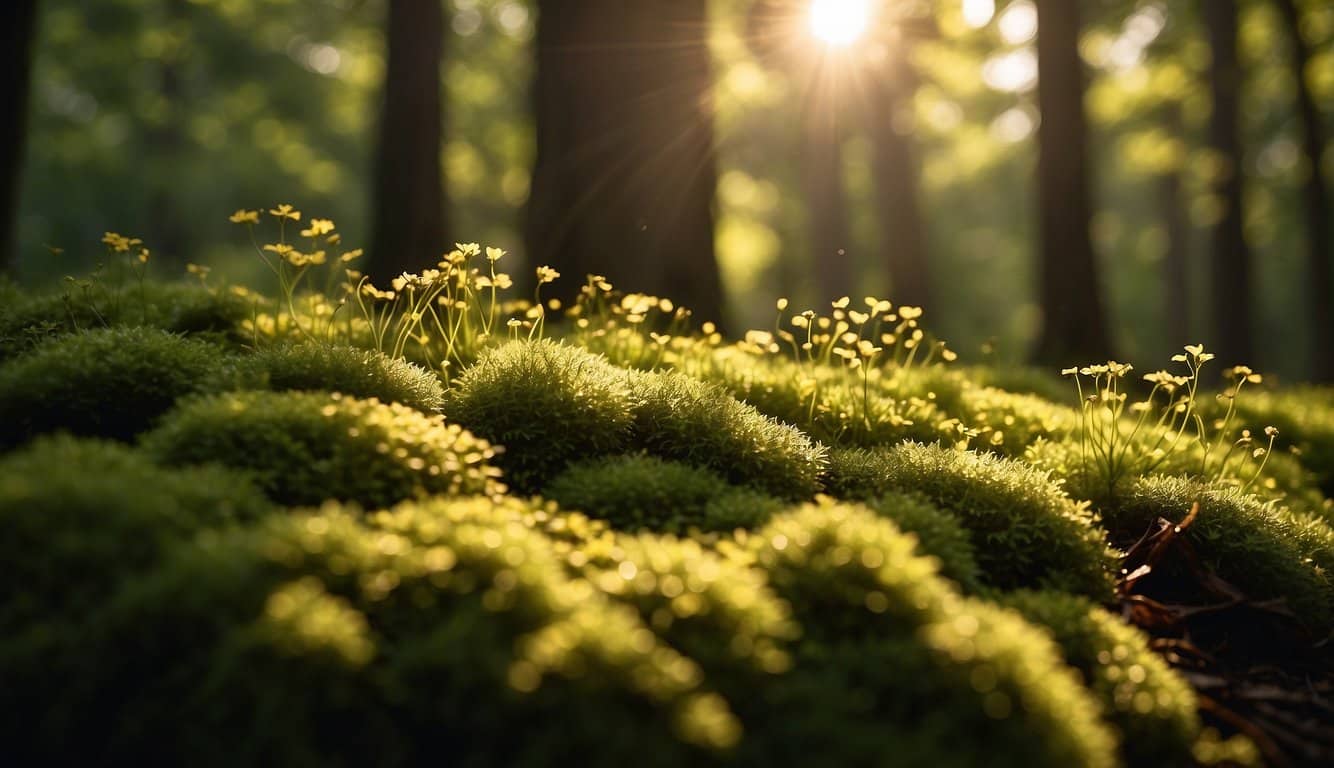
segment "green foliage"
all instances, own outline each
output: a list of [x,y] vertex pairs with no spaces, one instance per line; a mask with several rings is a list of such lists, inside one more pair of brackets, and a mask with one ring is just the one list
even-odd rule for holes
[[162,461],[177,465],[214,462],[247,471],[274,500],[290,505],[311,505],[330,499],[358,502],[369,507],[385,506],[417,494],[495,494],[504,489],[495,479],[499,472],[488,463],[495,453],[489,444],[439,416],[429,416],[402,405],[321,393],[239,392],[193,399],[180,404],[142,441],[145,449]]
[[820,490],[820,479],[826,464],[826,449],[796,429],[764,415],[715,386],[681,374],[627,372],[636,401],[633,426],[634,444],[657,456],[711,469],[735,484],[748,485],[784,499],[808,499]]
[[846,500],[869,499],[894,491],[918,493],[954,515],[969,532],[985,585],[1004,589],[1051,588],[1102,599],[1111,597],[1111,576],[1117,564],[1115,553],[1108,548],[1104,533],[1085,504],[1073,502],[1047,474],[1021,463],[984,454],[909,443],[887,449],[849,449],[833,451],[828,483],[830,494]]
[[62,430],[82,435],[128,440],[151,426],[179,397],[217,386],[225,365],[216,347],[151,328],[114,328],[89,331],[50,341],[39,348],[0,367],[0,422],[6,425],[0,437],[0,448],[18,445],[36,435]]
[[199,285],[177,282],[147,282],[110,290],[85,279],[69,283],[63,293],[18,294],[0,305],[0,361],[16,356],[48,339],[82,331],[118,326],[145,326],[227,343],[241,342],[240,326],[250,313],[249,303],[241,296],[230,291],[210,290]]
[[263,348],[241,361],[240,365],[245,379],[260,387],[277,391],[299,390],[336,392],[359,398],[376,398],[385,403],[400,403],[425,412],[439,412],[443,402],[443,386],[434,374],[414,364],[373,351],[354,347],[307,343]]
[[936,558],[941,575],[954,581],[964,593],[977,593],[982,587],[982,577],[968,529],[959,520],[957,516],[934,505],[923,496],[916,494],[891,492],[882,496],[866,499],[863,503],[878,514],[891,520],[899,529],[916,537],[918,553]]
[[1257,429],[1263,425],[1272,425],[1279,430],[1279,444],[1296,447],[1298,459],[1315,474],[1325,495],[1334,495],[1334,390],[1328,387],[1296,387],[1288,390],[1252,392],[1236,406],[1241,419]]
[[543,495],[558,502],[561,506],[607,520],[613,528],[625,531],[647,530],[683,534],[693,528],[703,531],[728,531],[738,528],[754,528],[784,506],[783,502],[753,491],[732,486],[714,472],[688,465],[647,456],[618,456],[575,463],[543,487]]
[[1188,762],[1201,728],[1193,689],[1149,647],[1147,636],[1086,599],[1056,592],[1018,591],[1002,597],[1001,603],[1020,612],[1027,620],[1049,629],[1069,664],[1079,671],[1086,685],[1100,698],[1107,719],[1119,733],[1125,765],[1175,764]]
[[542,340],[535,342],[512,342],[482,355],[476,364],[465,370],[448,394],[445,410],[450,419],[467,427],[476,434],[505,448],[498,460],[511,487],[521,492],[534,492],[570,462],[615,453],[627,446],[632,420],[633,399],[622,372],[599,357],[572,346]]
[[1286,514],[1235,488],[1211,486],[1180,477],[1146,477],[1133,483],[1116,505],[1102,509],[1103,518],[1118,541],[1134,541],[1160,518],[1179,524],[1197,501],[1201,512],[1184,534],[1204,564],[1254,600],[1283,599],[1302,621],[1318,629],[1328,629],[1334,616],[1334,591],[1329,568],[1334,565],[1334,536],[1323,521]]
[[[436,500],[405,504],[364,521],[356,511],[330,506],[315,514],[271,519],[255,530],[208,538],[182,550],[163,570],[125,591],[99,620],[92,635],[97,649],[119,659],[113,666],[84,657],[74,691],[52,690],[67,718],[48,717],[46,735],[71,725],[103,734],[113,761],[233,763],[272,760],[286,764],[419,764],[440,761],[477,765],[615,765],[633,761],[665,766],[696,760],[736,739],[736,725],[721,698],[703,689],[700,668],[657,641],[631,608],[610,602],[587,582],[566,576],[546,537],[514,521],[514,502]],[[104,716],[113,703],[118,717]]]
[[959,597],[936,573],[932,560],[915,555],[915,542],[889,522],[858,506],[806,506],[777,518],[753,537],[750,550],[778,593],[789,601],[805,631],[791,671],[737,706],[746,726],[752,710],[764,711],[772,724],[750,747],[758,764],[780,762],[786,754],[817,754],[829,765],[878,764],[888,760],[897,765],[1115,765],[1113,737],[1099,721],[1097,705],[1062,662],[1052,641],[1017,617],[984,603]]
[[12,585],[0,594],[0,678],[6,681],[0,692],[0,705],[8,714],[0,730],[10,755],[25,742],[30,717],[51,692],[71,682],[68,664],[72,658],[89,652],[84,643],[89,617],[128,580],[155,569],[173,546],[203,529],[257,519],[268,513],[271,505],[244,478],[217,468],[170,470],[156,466],[145,456],[119,444],[57,436],[35,440],[30,446],[0,458],[0,554]]

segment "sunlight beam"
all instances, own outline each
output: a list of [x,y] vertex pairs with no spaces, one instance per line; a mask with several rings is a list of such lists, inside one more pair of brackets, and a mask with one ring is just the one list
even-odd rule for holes
[[813,0],[810,5],[809,16],[810,30],[814,37],[832,47],[845,47],[854,43],[864,35],[870,23],[871,18],[871,0]]

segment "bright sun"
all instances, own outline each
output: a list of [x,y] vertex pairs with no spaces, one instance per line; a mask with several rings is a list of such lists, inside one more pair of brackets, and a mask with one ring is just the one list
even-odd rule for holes
[[853,43],[864,34],[870,21],[871,9],[871,0],[813,0],[810,6],[809,21],[812,34],[818,39],[832,46],[846,46]]

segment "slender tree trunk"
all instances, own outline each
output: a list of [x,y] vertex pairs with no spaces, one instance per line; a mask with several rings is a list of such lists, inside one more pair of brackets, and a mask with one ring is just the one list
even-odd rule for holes
[[1087,125],[1083,107],[1084,75],[1077,44],[1080,31],[1079,4],[1070,0],[1037,0],[1038,21],[1039,99],[1041,121],[1038,133],[1038,178],[1040,230],[1039,296],[1043,312],[1043,327],[1035,355],[1036,362],[1063,366],[1110,357],[1110,345],[1104,323],[1103,301],[1090,232],[1090,169],[1086,156]]
[[917,74],[912,65],[906,43],[896,47],[891,55],[886,78],[873,93],[874,102],[870,125],[874,150],[874,166],[879,219],[882,223],[882,251],[891,284],[890,297],[898,304],[928,306],[931,302],[930,285],[923,218],[918,197],[919,169],[910,127],[913,98],[918,86]]
[[537,27],[535,101],[537,148],[525,243],[530,264],[552,266],[564,275],[556,291],[570,297],[589,273],[604,275],[620,288],[665,296],[692,309],[697,320],[721,320],[722,292],[713,239],[716,164],[713,142],[712,82],[705,0],[587,0],[577,3],[541,0]]
[[387,280],[405,271],[417,272],[436,264],[446,246],[445,194],[441,164],[442,104],[440,69],[444,42],[444,20],[441,0],[389,0],[387,27],[387,63],[376,167],[373,229],[369,271],[378,280]]
[[[1167,238],[1167,245],[1163,260],[1164,318],[1167,337],[1165,348],[1174,352],[1187,343],[1193,343],[1190,337],[1189,248],[1189,234],[1190,226],[1184,202],[1182,171],[1179,166],[1174,166],[1158,176],[1158,192]],[[1174,104],[1169,107],[1165,119],[1166,128],[1173,138],[1179,137],[1182,131],[1180,107]]]
[[[180,62],[190,46],[187,42],[165,51],[160,61],[158,74],[159,90],[165,109],[159,120],[149,131],[158,169],[151,194],[154,213],[147,244],[153,249],[155,262],[179,267],[184,264],[187,250],[188,228],[178,205],[174,169],[182,156],[185,143],[182,125],[182,100],[184,96]],[[186,0],[164,0],[162,24],[167,30],[188,34],[189,12]]]
[[36,32],[37,0],[15,0],[8,5],[6,23],[0,33],[0,59],[3,63],[3,70],[0,74],[0,103],[5,104],[4,117],[0,119],[0,273],[11,272],[16,262],[18,198],[22,172],[27,124],[33,41]]
[[843,182],[843,162],[842,153],[844,130],[836,83],[828,82],[822,69],[817,69],[803,112],[797,155],[800,159],[803,197],[808,218],[807,229],[810,251],[809,274],[813,274],[817,305],[853,293],[856,279],[851,250],[852,245]]
[[1251,261],[1243,231],[1243,159],[1238,117],[1242,75],[1237,52],[1237,7],[1234,0],[1208,0],[1202,3],[1203,16],[1211,49],[1210,86],[1213,104],[1209,129],[1210,146],[1221,161],[1221,173],[1213,181],[1213,193],[1222,204],[1222,215],[1213,228],[1212,301],[1216,352],[1223,366],[1254,363],[1250,305]]
[[1334,314],[1331,310],[1334,279],[1331,263],[1334,259],[1334,238],[1331,234],[1331,219],[1334,215],[1323,171],[1322,158],[1325,147],[1324,131],[1319,111],[1311,89],[1307,71],[1311,60],[1310,48],[1301,35],[1299,11],[1294,0],[1276,0],[1292,46],[1292,66],[1297,89],[1297,105],[1302,127],[1302,143],[1307,165],[1303,194],[1307,227],[1307,264],[1306,277],[1309,294],[1309,328],[1311,347],[1311,374],[1314,381],[1334,382]]

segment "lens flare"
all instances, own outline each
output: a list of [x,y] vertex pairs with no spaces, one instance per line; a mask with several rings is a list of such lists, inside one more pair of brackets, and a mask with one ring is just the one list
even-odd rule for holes
[[818,39],[831,46],[841,47],[850,45],[855,42],[867,31],[871,18],[871,0],[813,0],[810,6],[809,19],[811,33]]

